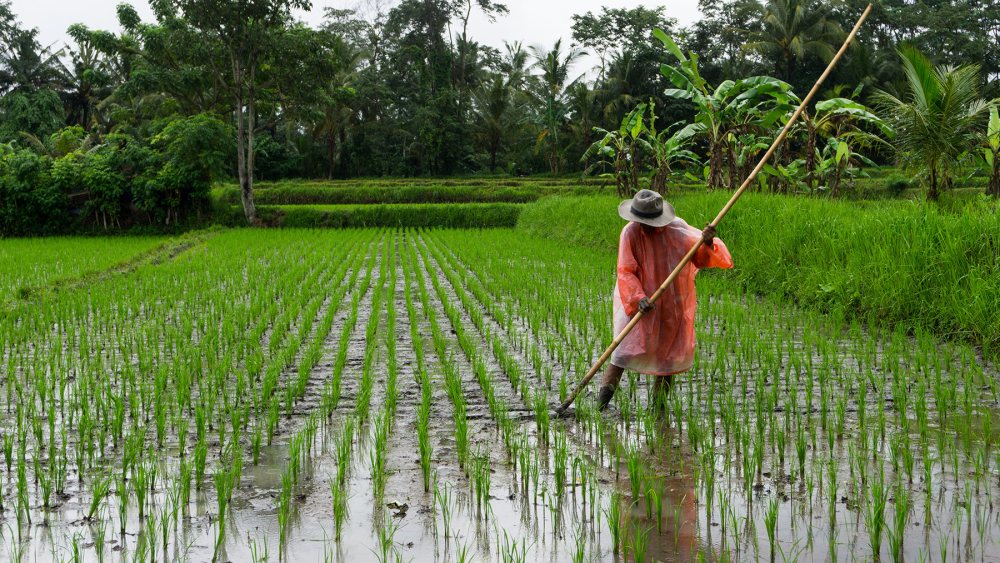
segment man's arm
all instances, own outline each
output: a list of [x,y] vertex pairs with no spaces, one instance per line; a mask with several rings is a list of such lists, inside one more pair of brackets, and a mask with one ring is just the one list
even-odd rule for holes
[[623,230],[620,241],[617,268],[617,281],[619,296],[627,315],[632,316],[644,306],[650,306],[638,275],[640,270],[638,262],[634,254],[632,246],[634,234],[633,229],[627,227]]
[[693,263],[698,269],[711,268],[718,268],[727,269],[733,267],[733,260],[725,244],[716,238],[717,234],[716,228],[709,223],[700,234],[703,244],[696,253],[693,259]]

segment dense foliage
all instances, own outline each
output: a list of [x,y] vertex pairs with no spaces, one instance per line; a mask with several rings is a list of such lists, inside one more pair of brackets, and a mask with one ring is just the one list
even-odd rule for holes
[[[812,0],[701,0],[701,20],[681,28],[664,7],[606,8],[573,16],[572,38],[544,38],[542,47],[508,43],[502,50],[477,42],[468,32],[474,13],[491,19],[506,16],[506,5],[488,0],[401,0],[361,12],[327,8],[322,26],[311,27],[294,20],[293,11],[313,8],[308,0],[252,0],[238,5],[212,0],[153,0],[154,20],[144,22],[128,4],[118,6],[120,34],[72,25],[69,44],[59,50],[40,46],[36,30],[22,28],[8,2],[0,2],[0,142],[10,143],[11,173],[4,179],[3,206],[43,207],[58,216],[66,209],[101,227],[136,222],[175,222],[193,209],[202,187],[177,184],[203,181],[211,167],[238,181],[245,219],[255,222],[254,181],[297,177],[420,176],[602,172],[613,174],[624,192],[643,184],[665,191],[669,175],[681,168],[711,187],[732,186],[744,173],[838,46],[865,3],[860,0],[825,3]],[[878,119],[870,109],[880,91],[906,102],[912,72],[896,52],[904,43],[941,71],[975,62],[962,70],[973,99],[986,101],[1000,92],[1000,16],[985,3],[961,0],[926,4],[883,0],[788,147],[766,171],[762,186],[778,192],[834,192],[862,166],[900,160],[930,186],[938,166],[916,162],[914,150],[880,150],[894,140],[885,123],[900,124],[896,110],[884,103]],[[168,147],[155,139],[173,122],[196,118],[224,123],[229,133],[202,137],[200,146]],[[977,137],[957,145],[947,168],[981,166],[984,175],[997,177],[989,142]],[[49,171],[49,139],[80,136],[87,153]],[[188,158],[159,157],[154,170],[138,170],[149,151],[205,151],[193,171],[176,170]],[[4,232],[23,232],[35,219],[23,218],[21,227],[4,226]],[[986,113],[970,129],[986,137]],[[596,69],[581,68],[584,52],[597,59]],[[37,232],[59,228],[39,217]]]
[[171,226],[185,221],[207,208],[209,191],[228,155],[229,127],[213,116],[203,114],[163,122],[152,126],[156,132],[145,140],[123,133],[111,133],[98,138],[89,135],[79,126],[63,129],[43,141],[33,139],[32,148],[20,148],[12,144],[0,145],[0,233],[15,235],[64,232],[92,225],[105,229],[141,225]]

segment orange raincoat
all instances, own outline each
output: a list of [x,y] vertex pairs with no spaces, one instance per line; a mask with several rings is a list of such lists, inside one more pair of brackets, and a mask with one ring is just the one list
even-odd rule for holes
[[[644,316],[611,356],[613,365],[641,373],[660,376],[671,375],[687,371],[692,367],[695,344],[694,320],[696,305],[695,276],[700,268],[732,268],[733,262],[727,247],[716,237],[713,247],[702,246],[690,262],[661,296],[652,311]],[[679,218],[664,227],[652,228],[631,221],[621,232],[617,269],[617,281],[613,297],[615,334],[619,333],[638,310],[639,300],[650,297],[702,235],[701,231],[690,226]]]

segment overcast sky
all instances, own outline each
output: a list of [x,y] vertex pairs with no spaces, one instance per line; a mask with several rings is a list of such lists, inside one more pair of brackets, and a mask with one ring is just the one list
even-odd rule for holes
[[[667,5],[667,15],[678,20],[681,25],[691,24],[698,17],[697,0],[661,0],[657,2],[645,2],[630,0],[504,0],[511,12],[493,23],[481,15],[470,21],[470,35],[480,42],[500,48],[504,41],[521,41],[527,46],[538,45],[549,47],[559,36],[569,42],[571,34],[571,15],[591,11],[599,11],[601,6],[624,7]],[[123,0],[12,0],[13,10],[25,26],[38,28],[41,42],[45,45],[55,45],[58,49],[66,40],[66,30],[72,23],[82,23],[93,29],[118,30],[114,7]],[[313,11],[297,15],[311,25],[321,22],[325,7],[346,8],[357,8],[363,0],[313,0]],[[133,0],[132,4],[137,8],[144,19],[151,19],[151,12],[145,0]],[[588,66],[596,63],[592,60],[581,63]]]

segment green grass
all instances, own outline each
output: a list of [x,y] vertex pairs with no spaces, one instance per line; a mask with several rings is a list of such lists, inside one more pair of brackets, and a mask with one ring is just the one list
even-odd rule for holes
[[0,302],[4,302],[13,297],[25,297],[38,288],[58,280],[76,277],[109,268],[150,249],[167,239],[160,237],[126,237],[11,239],[0,239]]
[[[790,299],[802,304],[879,324],[926,328],[944,336],[968,339],[996,352],[1000,339],[1000,255],[1000,218],[996,202],[966,207],[963,213],[950,213],[930,204],[910,201],[848,202],[798,197],[746,194],[720,226],[720,235],[732,251],[737,267],[731,274],[749,291]],[[554,196],[526,206],[518,225],[524,232],[585,245],[615,253],[619,234],[624,223],[616,214],[617,199],[609,197],[578,198]],[[731,194],[720,192],[699,194],[689,193],[670,198],[678,213],[698,228],[713,218]]]

